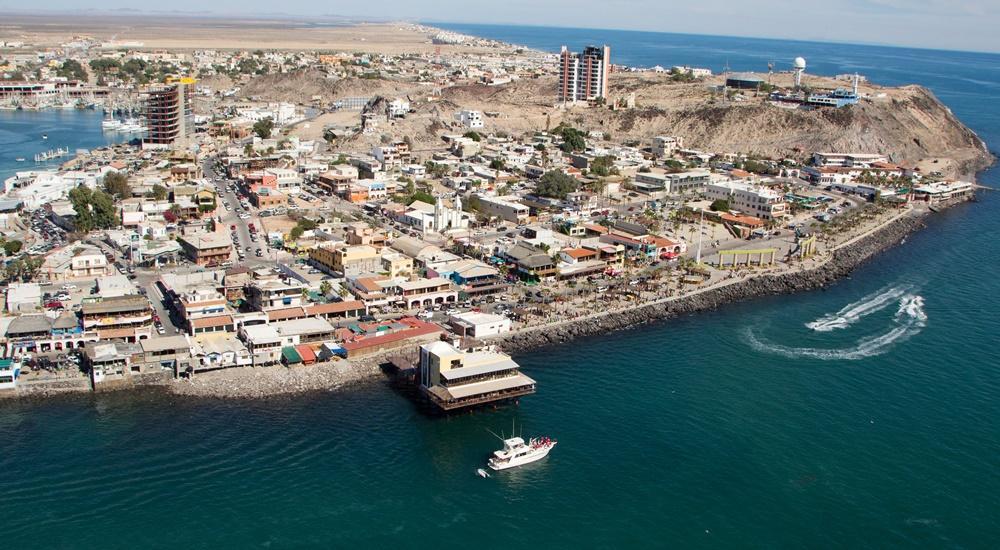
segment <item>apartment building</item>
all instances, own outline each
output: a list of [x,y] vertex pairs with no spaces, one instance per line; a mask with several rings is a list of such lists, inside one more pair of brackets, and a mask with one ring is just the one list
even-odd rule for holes
[[202,287],[184,292],[178,298],[177,302],[178,312],[183,320],[188,333],[194,335],[206,333],[232,331],[234,327],[232,314],[227,305],[227,300],[225,296],[213,287]]
[[232,241],[228,235],[217,233],[202,234],[178,237],[177,241],[187,258],[196,264],[202,266],[219,265],[228,260],[232,252]]
[[652,154],[659,158],[669,157],[684,147],[684,141],[682,137],[674,136],[655,136],[652,141]]
[[302,306],[304,301],[303,297],[305,286],[296,281],[273,278],[255,280],[246,289],[247,299],[252,309],[265,312],[271,310]]
[[101,340],[110,339],[123,339],[127,341],[135,342],[142,338],[148,338],[152,336],[153,316],[152,307],[146,297],[138,295],[125,295],[82,304],[81,311],[83,331],[96,331]]
[[351,277],[366,273],[380,272],[381,260],[378,249],[369,245],[347,245],[340,243],[321,243],[309,251],[309,257],[314,263],[330,272],[340,273],[345,277]]
[[177,141],[185,139],[192,135],[194,128],[192,104],[192,91],[188,81],[152,87],[146,92],[146,125],[148,129],[147,135],[143,142],[143,147],[158,148],[166,148],[174,145]]
[[753,216],[770,221],[782,218],[786,215],[787,207],[783,195],[776,191],[766,188],[739,181],[723,181],[709,184],[706,189],[706,197],[711,200],[729,200],[730,208],[743,214]]
[[566,46],[562,47],[560,55],[560,81],[558,93],[559,101],[566,103],[595,101],[599,99],[607,99],[609,95],[608,79],[611,68],[610,47],[606,45],[601,47],[591,46],[586,47],[581,53],[570,52]]

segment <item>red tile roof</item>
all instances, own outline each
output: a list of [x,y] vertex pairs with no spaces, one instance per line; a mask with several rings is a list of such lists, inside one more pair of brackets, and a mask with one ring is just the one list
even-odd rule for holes
[[194,319],[190,322],[193,328],[202,328],[215,327],[233,324],[232,316],[228,315],[221,316],[218,316]]

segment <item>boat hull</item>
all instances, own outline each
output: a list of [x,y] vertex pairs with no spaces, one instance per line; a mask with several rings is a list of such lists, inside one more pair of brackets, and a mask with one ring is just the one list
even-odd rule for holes
[[493,459],[488,461],[488,466],[495,471],[499,471],[507,469],[514,468],[535,462],[546,457],[550,451],[555,445],[555,442],[550,445],[542,448],[537,451],[529,455],[524,456],[501,462]]

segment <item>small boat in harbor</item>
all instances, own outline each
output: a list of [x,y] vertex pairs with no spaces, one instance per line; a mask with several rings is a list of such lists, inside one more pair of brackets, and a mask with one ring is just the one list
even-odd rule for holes
[[484,478],[488,478],[490,477],[489,473],[485,470],[481,468],[478,468],[476,472],[478,476]]
[[15,159],[17,163],[18,162],[24,162],[27,160],[23,157],[19,157]]
[[497,471],[517,467],[537,461],[547,456],[551,449],[556,445],[556,441],[547,437],[531,438],[527,443],[519,436],[503,440],[504,444],[503,449],[494,452],[488,462],[490,468]]
[[106,130],[114,130],[118,129],[122,126],[122,122],[120,120],[112,118],[102,120],[102,128]]
[[48,138],[47,134],[42,134],[41,137],[43,140],[47,140]]

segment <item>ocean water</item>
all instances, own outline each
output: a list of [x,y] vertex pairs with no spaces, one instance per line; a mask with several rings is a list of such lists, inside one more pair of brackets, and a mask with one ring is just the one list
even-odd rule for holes
[[[119,134],[103,132],[101,126],[102,112],[94,110],[0,111],[0,182],[16,172],[55,167],[72,157],[77,149],[93,149],[121,141],[125,138]],[[70,152],[68,156],[42,163],[34,163],[34,155],[58,148],[68,148]],[[17,158],[25,158],[24,162],[18,162]],[[47,135],[49,139],[43,139],[42,135]]]
[[[875,548],[993,548],[1000,539],[1000,358],[997,351],[999,279],[992,273],[997,263],[1000,203],[995,192],[983,192],[979,203],[959,206],[929,220],[928,227],[825,291],[761,299],[705,313],[516,356],[526,372],[539,381],[539,392],[514,406],[446,418],[429,418],[383,381],[348,391],[256,402],[181,399],[158,395],[90,395],[41,401],[0,403],[0,511],[4,521],[4,546],[12,548],[95,547],[289,548],[306,547],[482,547]],[[624,63],[705,65],[726,55],[733,69],[754,69],[763,58],[803,55],[824,72],[862,71],[877,82],[926,84],[990,144],[1000,143],[1000,109],[994,101],[1000,56],[931,51],[637,33],[461,25],[457,30],[548,48],[608,41]],[[482,480],[474,474],[498,443],[486,430],[509,430],[513,420],[526,435],[546,434],[560,442],[544,462]],[[1000,187],[1000,172],[983,173],[982,183]]]

